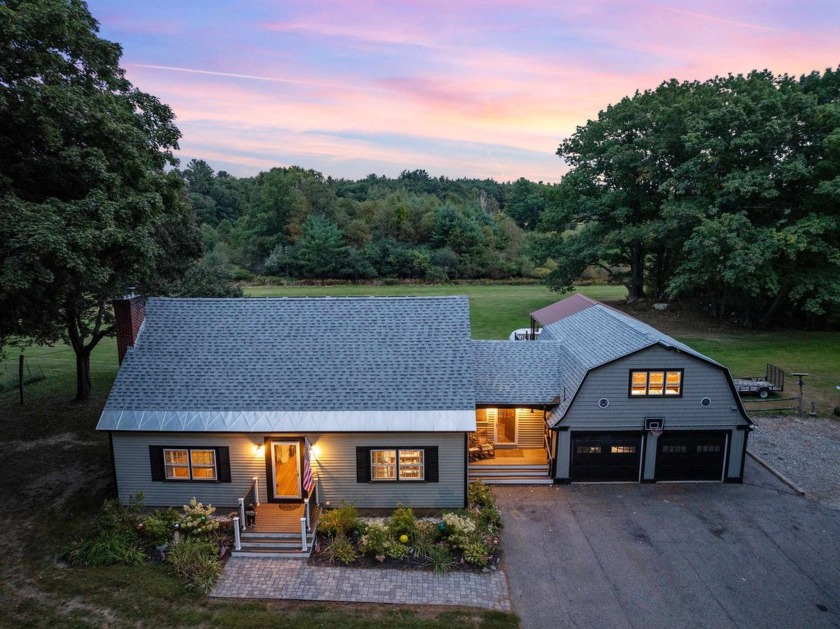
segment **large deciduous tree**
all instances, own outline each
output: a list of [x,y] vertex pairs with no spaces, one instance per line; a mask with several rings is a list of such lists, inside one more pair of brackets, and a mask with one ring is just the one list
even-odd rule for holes
[[164,173],[165,166],[176,164],[172,153],[180,136],[171,110],[155,98],[132,87],[119,66],[121,46],[98,37],[98,24],[81,0],[1,0],[0,5],[0,345],[17,339],[47,344],[64,338],[73,348],[77,361],[77,400],[90,398],[90,352],[113,328],[110,302],[131,286],[164,291],[176,284],[201,252],[200,236],[177,173]]
[[716,78],[702,83],[669,82],[609,107],[559,146],[558,153],[572,166],[557,190],[560,209],[549,209],[542,218],[542,229],[558,232],[571,221],[577,228],[555,237],[552,255],[559,265],[547,280],[557,288],[567,287],[590,265],[602,265],[626,283],[631,300],[651,292],[657,297],[683,297],[701,301],[721,316],[736,312],[745,324],[767,325],[776,315],[822,317],[840,305],[840,84],[837,72],[831,70],[798,78],[762,72]]

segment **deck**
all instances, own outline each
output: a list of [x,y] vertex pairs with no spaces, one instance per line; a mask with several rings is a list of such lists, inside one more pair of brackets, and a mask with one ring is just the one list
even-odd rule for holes
[[[256,507],[256,521],[255,526],[247,528],[248,533],[262,534],[277,533],[286,533],[300,535],[301,528],[300,519],[305,516],[303,503],[262,503]],[[311,527],[313,531],[317,525],[320,508],[310,504]]]
[[470,467],[493,466],[511,466],[534,465],[544,465],[548,463],[546,452],[544,448],[504,448],[497,446],[495,450],[495,456],[491,458],[480,459],[468,462]]

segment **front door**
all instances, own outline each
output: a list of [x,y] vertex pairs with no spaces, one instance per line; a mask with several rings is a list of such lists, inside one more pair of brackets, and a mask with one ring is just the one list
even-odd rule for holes
[[300,467],[300,441],[271,441],[271,457],[274,493],[274,499],[298,499],[302,497],[301,490]]
[[517,430],[516,409],[506,408],[497,408],[496,445],[516,445],[517,441]]

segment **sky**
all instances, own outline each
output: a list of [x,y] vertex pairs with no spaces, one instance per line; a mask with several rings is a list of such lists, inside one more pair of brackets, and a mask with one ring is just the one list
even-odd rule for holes
[[178,156],[184,165],[194,157],[237,176],[249,176],[276,166],[302,166],[332,177],[358,179],[372,173],[394,177],[404,170],[424,169],[434,176],[558,182],[566,167],[555,153],[559,143],[603,109],[638,90],[652,89],[667,79],[698,80],[761,69],[796,75],[840,66],[840,0],[754,0],[646,2],[635,0],[389,0],[238,0],[89,0],[90,11],[100,23],[100,36],[123,45],[122,65],[133,84],[171,106],[182,134]]

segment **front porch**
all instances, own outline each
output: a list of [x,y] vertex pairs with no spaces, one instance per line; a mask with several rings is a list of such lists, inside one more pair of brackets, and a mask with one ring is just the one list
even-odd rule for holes
[[508,485],[512,484],[533,485],[552,484],[554,480],[550,479],[550,464],[545,448],[501,448],[497,446],[492,455],[469,461],[468,466],[469,481],[479,480],[488,485]]

